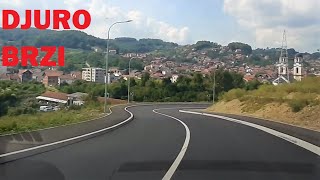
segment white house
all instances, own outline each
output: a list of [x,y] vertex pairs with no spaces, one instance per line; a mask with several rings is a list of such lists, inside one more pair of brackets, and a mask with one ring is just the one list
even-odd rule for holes
[[115,50],[109,50],[109,54],[112,55],[116,55],[117,53],[117,51]]
[[170,79],[172,83],[176,83],[179,77],[179,75],[175,75],[177,74],[173,75],[172,76]]

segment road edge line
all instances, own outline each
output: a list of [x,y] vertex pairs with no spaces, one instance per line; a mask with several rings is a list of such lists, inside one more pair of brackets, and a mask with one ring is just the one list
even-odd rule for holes
[[133,113],[128,110],[128,108],[136,106],[134,105],[132,106],[128,106],[123,109],[130,114],[130,117],[123,121],[119,123],[112,126],[88,133],[70,138],[54,142],[33,147],[21,150],[11,152],[3,154],[0,154],[0,158],[6,157],[22,153],[39,149],[47,147],[64,143],[72,141],[77,140],[91,136],[105,131],[116,128],[132,120],[133,120],[134,116]]
[[211,114],[206,113],[196,112],[184,110],[179,110],[179,112],[183,113],[200,115],[213,117],[241,124],[260,130],[277,137],[287,141],[298,146],[303,148],[311,152],[320,156],[320,147],[300,139],[284,133],[277,131],[267,127],[249,122],[244,121],[237,119],[232,118],[224,116]]

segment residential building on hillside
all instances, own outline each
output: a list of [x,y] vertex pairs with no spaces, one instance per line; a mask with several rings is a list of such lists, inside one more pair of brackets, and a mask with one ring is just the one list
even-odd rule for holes
[[137,57],[137,54],[135,53],[128,53],[122,56],[128,58]]
[[11,80],[9,74],[3,73],[1,73],[0,76],[0,80]]
[[83,68],[82,75],[82,79],[86,81],[90,82],[105,83],[105,78],[106,80],[105,75],[106,77],[105,69],[99,68]]
[[19,78],[18,74],[12,74],[2,73],[4,74],[0,74],[0,80],[8,80],[20,82],[20,78]]
[[33,75],[33,80],[37,81],[38,82],[42,82],[42,81],[44,77],[44,71],[40,70],[42,69],[34,68],[36,69],[32,69],[33,74],[32,77]]
[[2,61],[0,61],[0,74],[4,74],[7,73],[7,66],[3,66],[2,63]]
[[82,75],[80,71],[74,71],[69,74],[61,75],[59,78],[60,85],[62,83],[72,84],[74,81],[78,80],[81,80],[82,79]]
[[33,73],[29,70],[19,70],[18,77],[19,75],[20,82],[24,83],[25,82],[29,82],[33,80]]
[[116,55],[117,54],[117,50],[112,50],[114,49],[110,50],[109,49],[109,54],[112,55]]
[[42,81],[45,86],[56,86],[60,85],[59,78],[59,77],[63,75],[63,72],[60,71],[48,70],[44,72],[44,77]]
[[58,92],[52,92],[48,91],[44,93],[37,97],[35,98],[39,101],[40,105],[50,105],[55,106],[59,105],[62,106],[79,105],[79,106],[84,104],[84,97],[88,95],[86,93],[82,93],[76,92],[78,93],[69,94]]

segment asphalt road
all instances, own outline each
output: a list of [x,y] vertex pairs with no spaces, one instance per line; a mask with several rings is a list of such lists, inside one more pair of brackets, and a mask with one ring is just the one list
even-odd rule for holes
[[[130,108],[135,117],[133,121],[114,131],[83,141],[17,160],[0,164],[0,180],[14,179],[33,180],[38,179],[42,180],[51,179],[59,180],[68,179],[86,180],[125,179],[135,180],[148,179],[162,179],[173,163],[177,163],[176,158],[183,151],[182,161],[178,163],[178,167],[173,173],[172,179],[186,180],[191,179],[252,179],[286,179],[290,180],[299,179],[320,179],[320,160],[319,156],[289,142],[253,128],[220,119],[196,115],[179,113],[177,109],[163,109],[156,111],[177,118],[175,119],[154,113],[153,109],[192,107],[189,105],[159,105],[155,106],[142,106]],[[186,130],[182,122],[187,126],[190,133],[187,148],[181,149],[186,144]],[[203,105],[191,105],[193,106],[203,107]]]

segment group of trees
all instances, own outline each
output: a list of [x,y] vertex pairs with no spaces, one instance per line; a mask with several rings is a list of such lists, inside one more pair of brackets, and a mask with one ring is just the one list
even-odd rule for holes
[[199,50],[211,48],[218,48],[222,46],[220,45],[219,44],[208,41],[198,41],[194,46],[193,44],[193,48],[196,50]]
[[[140,80],[132,78],[130,84],[133,95],[132,100],[140,102],[185,102],[204,101],[208,101],[212,99],[214,74],[204,76],[198,73],[195,73],[189,76],[180,76],[176,82],[172,83],[169,77],[162,80],[151,78],[149,73],[144,73]],[[216,98],[222,93],[230,90],[234,88],[241,88],[246,86],[242,75],[232,72],[220,70],[216,70]],[[74,84],[61,86],[60,90],[67,93],[82,92],[88,93],[92,96],[104,96],[104,85],[95,83],[81,81],[77,81],[73,83]],[[113,83],[108,86],[108,91],[111,98],[126,99],[128,94],[127,90],[128,86],[127,87],[128,82],[124,80],[119,80],[121,81]]]
[[28,30],[15,29],[7,31],[0,29],[0,39],[4,41],[4,43],[8,43],[17,46],[34,46],[38,47],[45,46],[63,46],[67,48],[79,49],[90,50],[92,46],[101,46],[106,47],[106,41],[102,39],[92,36],[80,31],[65,31],[43,30],[45,31],[34,29],[36,28],[32,28]]
[[[59,70],[66,72],[72,72],[70,71],[80,70],[84,67],[86,67],[85,63],[87,62],[91,67],[99,67],[104,68],[105,66],[105,54],[100,52],[89,52],[74,50],[68,50],[65,54],[66,61],[65,66],[61,67],[59,67]],[[128,68],[129,63],[129,59],[116,55],[109,55],[109,67],[118,67],[123,70]],[[144,66],[142,61],[134,60],[131,62],[131,66],[133,69],[140,70],[138,71],[143,70]]]
[[35,108],[37,107],[35,101],[34,103],[34,98],[39,95],[45,91],[43,84],[35,82],[25,83],[22,84],[14,81],[1,81],[0,86],[0,116],[2,116],[8,114],[21,114],[28,113],[35,110],[31,108]]
[[167,50],[172,49],[179,46],[175,43],[165,42],[159,39],[142,39],[138,40],[134,38],[117,38],[115,39],[110,41],[110,46],[112,49],[116,49],[118,53],[133,53],[131,52],[138,53],[144,53],[151,52],[157,50]]
[[232,51],[234,51],[238,49],[242,49],[241,50],[244,55],[250,55],[252,52],[252,47],[250,45],[239,42],[231,42],[233,43],[229,43],[228,46]]

